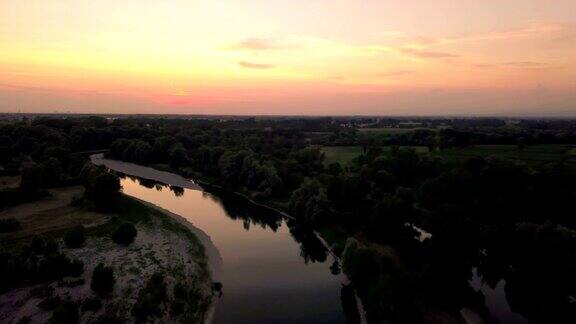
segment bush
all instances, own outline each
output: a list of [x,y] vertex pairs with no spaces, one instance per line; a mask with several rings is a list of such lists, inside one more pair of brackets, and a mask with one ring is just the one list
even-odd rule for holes
[[54,310],[52,316],[47,323],[52,324],[75,324],[79,322],[79,316],[78,305],[74,302],[70,300],[65,300],[60,303]]
[[96,297],[92,297],[94,298],[86,298],[82,303],[81,308],[83,312],[87,312],[88,311],[92,312],[96,312],[102,308],[102,303],[100,299]]
[[123,324],[127,322],[127,320],[123,318],[122,318],[115,314],[110,312],[105,312],[104,314],[100,315],[98,319],[94,322],[92,323],[97,324]]
[[5,233],[12,232],[16,231],[20,229],[20,224],[16,219],[12,218],[7,218],[9,219],[1,219],[0,222],[0,233]]
[[115,282],[113,271],[112,267],[106,267],[101,263],[95,267],[92,275],[91,288],[96,293],[101,296],[105,296],[110,294],[113,290]]
[[28,324],[32,322],[31,318],[27,316],[25,316],[23,317],[15,323],[18,324]]
[[64,241],[67,247],[72,248],[78,248],[82,246],[85,242],[86,239],[85,234],[85,230],[83,226],[79,225],[71,229],[65,234]]
[[160,307],[167,297],[167,287],[163,275],[159,273],[154,273],[145,286],[140,292],[137,300],[132,309],[132,313],[136,318],[137,322],[145,322],[150,317],[158,317],[162,315]]
[[135,226],[133,224],[129,223],[123,223],[115,230],[112,236],[113,241],[118,244],[124,245],[128,245],[132,243],[137,235],[137,230]]
[[174,300],[171,305],[171,311],[174,316],[178,316],[180,315],[184,312],[185,308],[185,304],[183,301],[179,300]]
[[39,274],[46,279],[59,279],[63,277],[69,276],[76,277],[82,274],[84,265],[82,261],[78,260],[70,260],[68,257],[61,253],[52,253],[44,257],[46,258],[42,261],[39,266]]
[[44,255],[56,253],[58,252],[58,245],[54,239],[50,238],[45,238],[41,236],[34,236],[31,241],[31,247],[32,251],[36,254],[46,254]]

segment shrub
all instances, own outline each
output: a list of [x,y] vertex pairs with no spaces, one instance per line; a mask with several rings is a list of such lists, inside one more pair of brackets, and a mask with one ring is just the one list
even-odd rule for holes
[[97,324],[123,324],[127,322],[127,320],[122,318],[115,314],[110,312],[105,312],[105,313],[99,316],[97,320],[92,323]]
[[79,316],[78,305],[74,302],[70,300],[64,300],[55,308],[51,317],[48,322],[50,324],[75,324],[79,322]]
[[137,322],[145,322],[150,317],[157,317],[162,315],[160,307],[167,297],[167,289],[164,277],[161,273],[154,273],[148,281],[146,286],[140,292],[137,300],[132,309],[132,313],[136,318]]
[[48,239],[41,236],[34,236],[31,241],[31,245],[32,251],[36,254],[44,254],[44,255],[56,253],[58,252],[58,246],[54,239],[48,238]]
[[79,225],[71,229],[65,234],[64,241],[67,247],[72,248],[78,248],[82,246],[85,242],[86,239],[85,234],[85,230],[83,226]]
[[185,303],[181,300],[174,300],[171,305],[171,311],[174,316],[177,316],[183,313],[185,309]]
[[113,271],[112,267],[106,267],[101,263],[95,267],[92,275],[91,288],[96,293],[101,296],[105,296],[110,294],[113,290],[115,282]]
[[27,316],[25,316],[23,317],[15,323],[18,324],[28,324],[32,322],[31,318]]
[[8,218],[6,219],[1,219],[0,222],[0,233],[5,233],[12,232],[16,231],[20,229],[20,224],[16,219],[12,218]]
[[133,224],[129,223],[123,223],[115,230],[112,236],[113,241],[118,244],[124,245],[128,245],[132,243],[137,235],[137,230],[135,226]]
[[70,260],[68,257],[61,253],[52,253],[44,257],[46,258],[42,261],[39,266],[39,274],[43,277],[47,279],[59,279],[63,277],[70,276],[76,277],[82,274],[84,265],[82,261],[78,260]]
[[102,303],[100,299],[96,297],[91,297],[93,298],[86,298],[82,303],[81,308],[83,312],[89,311],[92,312],[96,312],[102,308]]

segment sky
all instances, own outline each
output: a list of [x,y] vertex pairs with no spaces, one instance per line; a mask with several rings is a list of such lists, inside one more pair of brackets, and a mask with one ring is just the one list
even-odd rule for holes
[[40,112],[198,114],[319,115],[499,115],[576,116],[576,0],[226,0],[0,0],[0,112]]

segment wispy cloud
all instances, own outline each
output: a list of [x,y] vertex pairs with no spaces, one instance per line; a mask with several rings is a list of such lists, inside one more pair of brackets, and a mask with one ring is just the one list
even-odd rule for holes
[[268,38],[248,38],[232,46],[233,49],[247,50],[256,51],[263,51],[276,49],[280,47],[274,39]]
[[499,69],[504,67],[509,68],[529,70],[544,70],[557,68],[557,67],[546,62],[528,61],[507,61],[509,62],[498,63],[494,63],[490,64],[486,63],[472,64],[471,66],[475,68],[484,69]]
[[414,74],[415,72],[416,71],[408,70],[394,70],[396,71],[392,71],[384,72],[379,74],[380,77],[399,77]]
[[504,63],[504,65],[513,67],[524,68],[541,68],[546,67],[549,65],[547,63],[528,61],[516,61],[514,62],[508,62]]
[[404,54],[418,58],[428,58],[432,59],[441,58],[452,58],[457,57],[459,56],[451,53],[450,53],[426,50],[422,49],[408,48],[400,48],[399,51]]
[[275,67],[276,66],[272,64],[256,63],[244,61],[240,61],[239,60],[238,65],[244,68],[257,69],[270,69]]
[[559,37],[573,34],[574,28],[566,24],[556,23],[535,23],[521,27],[478,33],[447,37],[438,37],[414,36],[404,35],[408,42],[420,46],[424,46],[459,43],[506,40],[543,37],[559,38]]

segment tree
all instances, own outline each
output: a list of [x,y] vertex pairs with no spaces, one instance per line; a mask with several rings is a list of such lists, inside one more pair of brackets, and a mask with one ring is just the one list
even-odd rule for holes
[[0,219],[0,233],[5,233],[12,232],[16,231],[20,229],[21,225],[19,221],[13,218],[9,218],[5,219]]
[[20,188],[23,192],[28,193],[35,193],[44,188],[43,175],[43,171],[41,167],[36,165],[30,167],[23,170],[21,178]]
[[60,184],[62,176],[63,170],[62,166],[59,160],[54,157],[49,158],[41,164],[43,184],[46,186],[54,186]]
[[169,157],[170,166],[177,169],[178,168],[183,166],[189,163],[189,158],[186,149],[181,145],[183,144],[178,143],[173,146],[170,150]]
[[101,211],[112,211],[120,195],[120,181],[118,177],[108,172],[102,167],[95,166],[91,164],[87,164],[83,169],[81,173],[86,190],[85,193],[86,198],[91,199],[94,203],[96,208]]
[[161,162],[166,160],[170,153],[170,148],[176,143],[176,139],[171,136],[162,136],[155,139],[152,146],[152,160],[156,162]]
[[67,247],[72,248],[77,248],[81,247],[84,243],[86,239],[85,234],[85,230],[83,226],[82,225],[78,225],[71,229],[67,232],[66,233],[64,237],[64,241]]
[[292,194],[289,203],[289,208],[295,217],[302,219],[304,222],[317,225],[327,219],[330,214],[331,214],[329,201],[327,197],[326,191],[317,180],[312,180],[306,179],[301,187]]
[[131,223],[122,223],[114,232],[112,238],[115,243],[123,245],[128,245],[132,243],[137,235],[137,230],[135,226]]
[[106,296],[110,294],[114,289],[115,281],[113,270],[111,267],[106,267],[103,263],[99,263],[93,271],[91,283],[91,289],[96,293],[101,296]]
[[158,318],[162,314],[160,306],[167,298],[167,288],[164,277],[161,273],[154,273],[148,281],[146,286],[140,292],[137,300],[132,309],[132,313],[136,318],[137,322],[145,322],[150,317],[157,316]]

